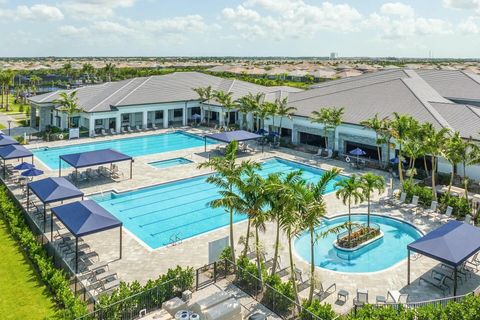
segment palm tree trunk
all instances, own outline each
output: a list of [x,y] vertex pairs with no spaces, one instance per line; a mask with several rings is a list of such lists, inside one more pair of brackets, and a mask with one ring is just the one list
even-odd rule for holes
[[207,123],[207,127],[209,124],[211,113],[211,107],[209,104],[208,108],[208,112]]
[[314,247],[315,243],[314,236],[314,229],[311,225],[310,230],[310,238],[311,252],[310,273],[310,288],[308,300],[310,304],[313,300],[313,296],[315,284],[315,266],[314,261],[315,263],[314,254]]
[[350,246],[351,238],[351,202],[349,198],[348,203],[348,218],[349,222],[348,229],[348,242]]
[[280,224],[277,219],[276,233],[275,248],[275,250],[273,260],[273,262],[271,271],[271,275],[272,277],[275,273],[277,266],[278,259],[279,243],[280,228]]
[[230,210],[230,246],[232,254],[231,259],[232,257],[232,263],[236,264],[235,250],[234,247],[234,240],[233,221],[233,210],[231,207]]
[[1,88],[1,108],[4,108],[4,97],[5,93],[3,85]]
[[424,155],[423,158],[424,166],[426,173],[427,177],[429,176],[429,172],[426,159],[426,155]]
[[436,201],[437,199],[437,194],[435,186],[436,186],[435,176],[436,174],[436,157],[434,156],[432,156],[432,180],[431,178],[432,184],[432,195],[434,200]]
[[256,225],[255,230],[255,246],[257,261],[257,267],[258,277],[260,280],[260,284],[264,283],[263,282],[262,275],[261,261],[260,256],[260,248],[259,239],[258,228]]
[[402,189],[403,191],[403,180],[402,163],[402,154],[401,143],[399,147],[398,162],[398,167],[400,183]]
[[332,150],[332,154],[336,153],[335,152],[336,136],[336,129],[335,127],[333,131]]
[[451,172],[449,184],[448,189],[448,194],[450,193],[452,185],[453,185],[454,175],[455,171],[454,173],[455,164],[452,164],[452,172]]
[[[381,156],[380,145],[379,147],[378,143],[376,143],[377,145],[377,150],[378,160],[381,167],[382,165],[382,161]],[[376,141],[378,141],[379,140],[378,133],[376,135]]]
[[279,126],[277,133],[278,133],[280,139],[281,135],[282,123],[283,117],[280,117],[280,121]]
[[243,251],[243,256],[246,257],[248,253],[249,242],[250,226],[251,222],[250,218],[248,218],[247,231],[245,242],[244,253]]
[[287,234],[288,236],[289,254],[289,258],[291,273],[291,279],[293,287],[293,290],[295,301],[298,304],[296,305],[300,305],[298,295],[298,289],[296,284],[295,271],[294,273],[295,268],[294,265],[292,249],[291,242],[291,233],[289,230]]
[[463,176],[464,184],[465,194],[465,198],[467,201],[468,203],[468,180],[466,174],[466,164],[464,161],[463,166]]
[[370,230],[370,196],[368,196],[367,201],[367,229]]

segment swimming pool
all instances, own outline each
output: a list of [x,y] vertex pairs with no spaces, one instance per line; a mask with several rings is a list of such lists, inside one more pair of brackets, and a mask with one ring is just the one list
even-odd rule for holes
[[161,169],[173,167],[192,163],[194,162],[185,158],[179,157],[180,158],[175,158],[157,161],[147,163],[151,166],[155,168]]
[[[320,237],[315,246],[315,265],[327,269],[341,272],[360,273],[364,273],[380,271],[393,266],[408,257],[407,245],[421,237],[421,234],[414,226],[402,221],[388,217],[375,215],[371,215],[371,223],[375,223],[379,225],[384,234],[383,238],[375,241],[355,251],[351,252],[336,249],[332,244],[336,238],[336,234],[330,234],[325,238]],[[298,255],[309,263],[311,258],[310,249],[310,236],[308,232],[305,232],[296,240],[294,246]],[[322,226],[317,229],[315,233],[319,234],[333,227],[340,225],[348,220],[348,216],[343,216],[331,219],[324,219]],[[365,223],[367,220],[367,215],[364,214],[360,215],[352,215],[352,221]]]
[[[223,208],[214,209],[208,206],[209,202],[219,197],[218,190],[215,186],[206,182],[206,176],[201,176],[118,194],[113,192],[102,195],[96,195],[91,198],[122,221],[127,229],[152,249],[160,247],[229,225],[229,216]],[[262,163],[261,175],[265,176],[273,172],[282,172],[286,173],[295,170],[302,169],[304,178],[312,183],[319,180],[322,174],[322,170],[278,158],[273,158]],[[234,222],[245,220],[247,216],[235,214]],[[334,191],[334,181],[327,187],[327,192]]]
[[[190,148],[204,146],[204,140],[202,137],[180,131],[170,133],[126,138],[105,141],[101,141],[89,143],[43,149],[32,150],[35,156],[51,169],[58,169],[59,156],[69,154],[110,148],[133,157],[148,155]],[[215,141],[207,139],[207,144],[215,144]],[[68,164],[63,162],[61,167],[68,167]]]

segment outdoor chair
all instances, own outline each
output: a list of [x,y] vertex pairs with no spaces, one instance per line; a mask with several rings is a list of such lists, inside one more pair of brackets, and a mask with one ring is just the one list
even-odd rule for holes
[[430,276],[426,277],[422,276],[421,278],[420,276],[420,284],[422,280],[423,281],[439,289],[445,294],[445,292],[451,293],[450,292],[450,287],[446,284],[447,276],[441,273],[439,273],[434,270],[433,270]]
[[116,135],[117,133],[115,129],[111,128],[110,131],[110,132],[112,135]]
[[434,200],[434,201],[431,202],[431,204],[429,208],[424,210],[423,213],[427,216],[431,216],[429,215],[435,214],[437,213],[438,203],[438,202]]
[[106,133],[105,129],[101,129],[101,135],[103,136],[107,136],[107,131]]
[[153,130],[157,130],[158,129],[155,123],[152,123],[151,127]]
[[316,154],[313,155],[313,158],[318,160],[319,158],[323,157],[323,148],[319,148]]
[[414,209],[416,213],[417,212],[419,204],[419,196],[416,196],[416,195],[412,197],[412,201],[411,203],[406,205],[405,207],[413,211]]
[[368,303],[368,290],[357,290],[357,294],[353,301],[354,306],[357,307],[361,307]]
[[139,131],[138,132],[142,131],[142,130],[141,126],[137,125],[135,127],[135,131]]
[[470,259],[466,261],[466,266],[470,266],[474,268],[476,273],[480,268],[480,263],[479,252],[475,253]]
[[468,224],[472,224],[472,219],[471,215],[468,214],[465,216],[464,223]]
[[440,217],[440,219],[442,222],[446,222],[452,219],[453,208],[451,206],[447,206],[445,213]]
[[129,133],[133,133],[134,132],[130,126],[127,126],[127,132]]
[[395,199],[392,201],[392,205],[399,207],[404,205],[406,201],[406,196],[408,195],[404,192],[402,192],[399,199]]
[[321,281],[320,281],[315,284],[314,295],[321,301],[327,297],[331,294],[333,294],[336,290],[336,283],[334,283],[327,287],[326,286],[326,290]]
[[123,127],[120,129],[121,134],[122,133],[123,134],[127,133],[126,129]]

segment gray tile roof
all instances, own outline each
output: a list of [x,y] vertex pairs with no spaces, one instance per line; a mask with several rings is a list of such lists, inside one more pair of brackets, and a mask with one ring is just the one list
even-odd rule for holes
[[480,125],[480,107],[468,105],[448,103],[431,103],[434,107],[450,125],[456,131],[460,132],[461,136],[467,138],[472,137],[478,141],[480,138]]
[[448,70],[416,70],[417,73],[433,88],[442,96],[448,99],[480,100],[480,76],[462,71]]

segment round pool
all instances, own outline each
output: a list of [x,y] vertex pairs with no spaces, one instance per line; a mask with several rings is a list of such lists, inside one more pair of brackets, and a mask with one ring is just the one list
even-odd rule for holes
[[[407,258],[407,245],[421,237],[420,231],[412,225],[403,221],[385,216],[371,215],[370,222],[379,225],[383,233],[383,237],[365,246],[350,252],[338,249],[333,246],[333,242],[336,240],[337,234],[329,234],[326,238],[319,237],[315,246],[315,265],[327,269],[340,272],[355,273],[364,273],[381,271],[390,267]],[[311,258],[310,251],[310,237],[309,232],[303,232],[294,244],[296,252],[301,258],[309,262]],[[322,225],[316,229],[316,235],[320,234],[347,221],[349,216],[342,215],[338,217],[330,219],[324,219]],[[367,223],[367,214],[356,214],[351,216],[353,222]]]

